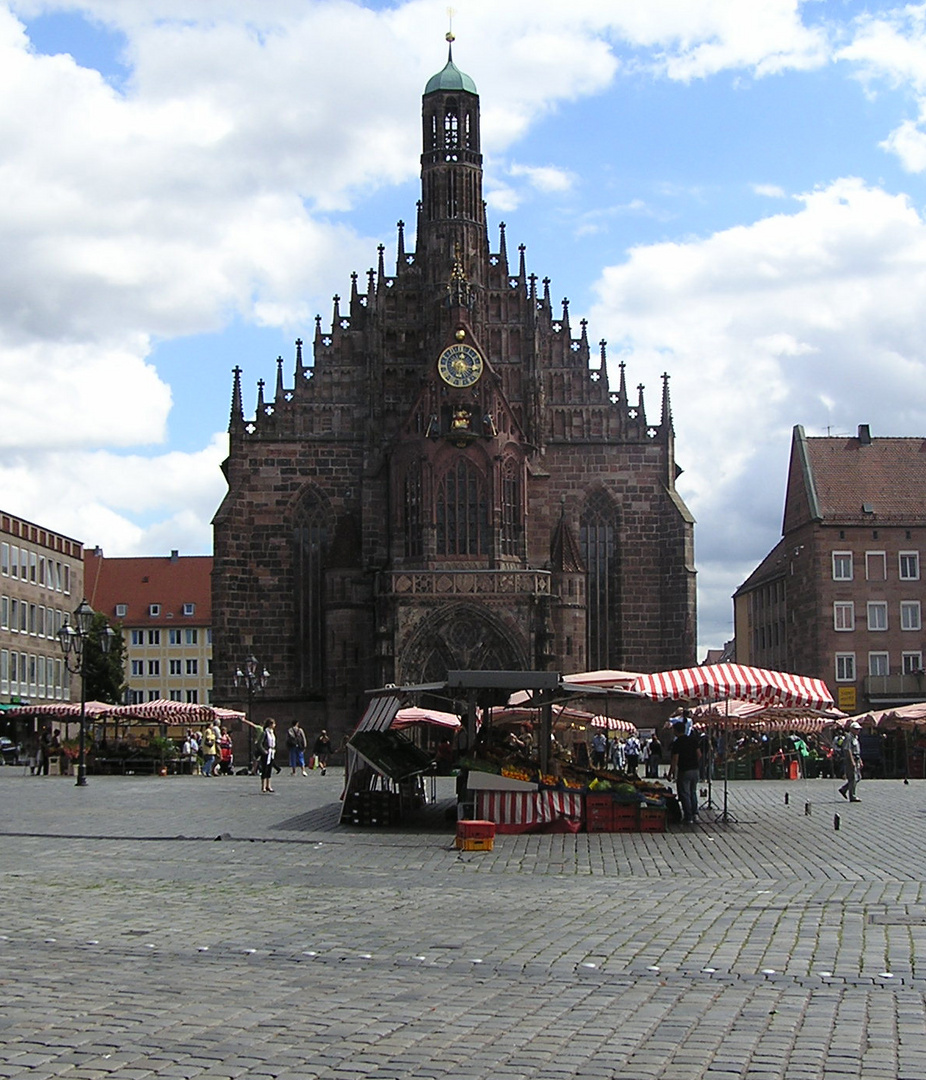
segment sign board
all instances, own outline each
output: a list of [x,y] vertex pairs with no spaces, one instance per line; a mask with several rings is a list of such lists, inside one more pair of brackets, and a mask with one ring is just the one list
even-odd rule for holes
[[854,712],[857,708],[857,693],[856,689],[853,685],[852,687],[841,687],[837,688],[837,704],[840,709],[844,711]]

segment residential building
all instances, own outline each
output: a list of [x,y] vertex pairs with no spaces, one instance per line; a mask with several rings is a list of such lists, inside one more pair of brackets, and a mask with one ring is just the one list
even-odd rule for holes
[[[0,513],[0,703],[39,704],[71,700],[72,676],[67,672],[57,634],[83,597],[83,546],[81,542],[8,513]],[[79,687],[75,676],[74,687],[79,698]]]
[[440,682],[455,668],[574,671],[605,668],[657,670],[694,664],[696,627],[692,518],[679,495],[668,376],[662,378],[658,408],[648,414],[641,385],[629,394],[624,363],[610,381],[604,342],[591,346],[586,319],[573,324],[568,300],[554,306],[550,280],[528,272],[524,244],[510,261],[504,223],[492,241],[486,221],[480,136],[480,100],[473,81],[451,59],[426,85],[422,102],[421,195],[412,242],[399,221],[391,274],[381,245],[363,284],[354,273],[346,298],[334,297],[330,323],[317,316],[310,362],[297,341],[293,374],[285,379],[281,357],[269,393],[260,379],[255,416],[245,419],[240,369],[234,369],[226,476],[229,491],[214,519],[215,684],[218,703],[241,701],[234,672],[250,653],[272,673],[261,707],[286,724],[294,717],[339,739],[364,711],[366,689],[389,683]]
[[734,594],[737,661],[823,678],[841,709],[854,712],[926,699],[923,665],[926,640],[922,618],[926,595],[922,560],[926,555],[926,438],[872,438],[868,424],[859,426],[857,436],[807,437],[801,427],[794,427],[784,512],[783,538]]
[[106,558],[99,547],[85,555],[85,574],[87,598],[92,607],[122,629],[126,647],[125,677],[128,688],[128,704],[160,699],[209,704],[212,699],[212,649],[211,556],[180,556],[176,549],[166,557]]

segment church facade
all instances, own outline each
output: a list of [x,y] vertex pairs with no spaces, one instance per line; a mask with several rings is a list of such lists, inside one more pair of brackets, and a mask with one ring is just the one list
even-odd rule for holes
[[648,419],[641,387],[630,397],[623,363],[616,388],[609,384],[604,341],[592,349],[585,320],[572,325],[568,302],[553,306],[549,280],[528,272],[523,245],[510,257],[504,224],[491,242],[483,200],[479,98],[472,80],[451,59],[427,84],[422,101],[421,195],[413,244],[399,222],[394,265],[387,274],[384,247],[364,280],[353,274],[348,298],[334,297],[331,320],[316,319],[310,364],[298,340],[290,382],[279,358],[272,394],[259,382],[256,414],[244,417],[240,369],[234,372],[226,496],[214,519],[214,700],[240,700],[233,676],[250,654],[272,673],[263,711],[340,733],[357,721],[370,687],[442,680],[450,669],[577,671],[610,668],[650,671],[693,664],[696,633],[693,520],[675,489],[677,473],[667,375],[663,377],[658,415]]

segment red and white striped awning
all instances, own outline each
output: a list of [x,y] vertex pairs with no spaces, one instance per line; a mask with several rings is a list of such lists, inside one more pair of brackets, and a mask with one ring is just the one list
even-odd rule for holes
[[809,677],[734,664],[706,665],[640,676],[635,680],[632,689],[656,701],[677,701],[704,702],[735,698],[753,702],[824,710],[833,706],[833,699],[822,680]]
[[216,710],[209,705],[181,702],[164,699],[111,708],[107,715],[126,720],[151,721],[163,723],[205,723],[213,721],[217,718]]

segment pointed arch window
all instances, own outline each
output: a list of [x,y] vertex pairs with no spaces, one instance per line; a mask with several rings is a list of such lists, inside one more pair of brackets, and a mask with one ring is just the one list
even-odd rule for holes
[[416,462],[410,465],[405,477],[404,488],[404,555],[413,558],[423,556],[423,538],[422,485],[420,464]]
[[444,148],[447,150],[455,150],[459,148],[460,133],[459,126],[459,116],[455,106],[451,106],[445,111],[444,120]]
[[293,531],[296,623],[296,669],[300,688],[317,690],[322,688],[325,667],[324,646],[324,586],[325,556],[328,538],[324,508],[315,497],[309,496],[302,503],[295,514]]
[[619,560],[617,546],[617,511],[609,498],[601,492],[596,492],[589,498],[580,520],[580,545],[587,572],[587,657],[590,670],[619,667]]
[[489,544],[488,513],[486,486],[484,478],[471,462],[461,457],[442,477],[438,486],[436,504],[436,554],[447,556],[475,556],[488,554]]
[[521,508],[521,491],[520,472],[517,462],[509,458],[502,466],[501,477],[501,554],[506,555],[519,555],[521,550],[521,539],[523,534]]

